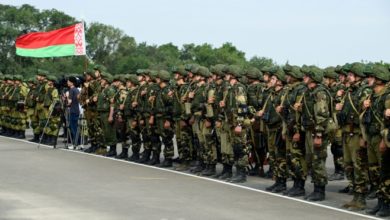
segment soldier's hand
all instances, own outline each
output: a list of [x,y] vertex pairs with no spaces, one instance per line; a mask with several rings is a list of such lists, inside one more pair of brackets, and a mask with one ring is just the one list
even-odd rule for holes
[[145,89],[141,91],[141,96],[147,95],[145,94],[147,93],[146,89]]
[[338,90],[336,94],[337,97],[340,97],[344,95],[345,91],[343,90]]
[[144,120],[140,120],[139,123],[142,127],[145,123],[145,121]]
[[120,104],[119,109],[122,110],[124,109],[124,104]]
[[139,102],[132,102],[132,108],[133,108],[137,107],[138,103]]
[[208,100],[209,105],[210,104],[213,104],[215,101],[215,97],[210,97]]
[[97,96],[94,96],[92,100],[94,101],[92,102],[97,102],[98,100]]
[[194,98],[195,93],[193,92],[189,92],[188,97],[192,99],[193,98]]
[[363,108],[366,109],[370,107],[371,105],[371,100],[369,99],[365,100],[364,100],[363,104]]
[[154,124],[154,116],[150,116],[149,120],[149,124],[152,125]]
[[89,87],[89,83],[88,82],[84,82],[84,87],[87,88]]
[[385,141],[384,143],[384,139],[382,139],[379,145],[379,150],[382,154],[383,153],[385,152],[387,147],[386,146]]
[[169,120],[165,120],[164,125],[164,129],[168,129],[171,128],[171,124]]
[[155,96],[150,96],[148,100],[150,101],[148,102],[154,102],[155,98]]
[[204,124],[206,128],[210,128],[211,126],[211,122],[209,120],[205,120]]
[[337,103],[335,107],[335,108],[337,111],[341,111],[343,107],[343,104],[339,103]]
[[280,105],[276,107],[276,112],[281,113],[283,108],[283,106],[280,106]]
[[264,110],[261,110],[256,113],[256,114],[258,117],[262,117],[264,114]]
[[294,106],[293,105],[295,111],[301,111],[302,104],[300,103],[295,103]]
[[367,143],[362,137],[361,139],[360,137],[359,142],[360,147],[365,148],[366,148],[367,144]]
[[385,117],[390,117],[390,109],[386,109],[385,112]]
[[220,101],[219,104],[219,105],[221,108],[225,107],[225,102],[224,101]]
[[192,116],[189,121],[189,124],[192,125],[194,124],[195,120],[196,119]]
[[89,104],[90,100],[88,99],[86,99],[86,104]]
[[108,117],[108,122],[111,123],[113,122],[113,117],[111,116]]
[[237,134],[237,135],[241,134],[242,130],[242,126],[240,125],[239,125],[235,127],[234,130],[235,134]]
[[167,95],[170,97],[172,97],[174,93],[172,92],[174,91],[169,91]]
[[319,148],[321,147],[322,143],[322,137],[316,136],[313,141],[313,143],[314,147]]
[[293,136],[293,142],[299,142],[300,140],[300,133],[295,133]]

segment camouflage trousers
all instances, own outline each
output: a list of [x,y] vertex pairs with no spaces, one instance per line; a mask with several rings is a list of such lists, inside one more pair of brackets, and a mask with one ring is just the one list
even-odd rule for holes
[[275,133],[271,135],[275,138],[274,141],[275,151],[274,170],[274,176],[281,179],[286,179],[287,177],[287,152],[286,143],[282,138],[282,134],[281,129],[279,129],[271,132],[275,132]]
[[[47,119],[48,121],[47,125],[44,128],[43,133],[47,135],[54,136],[56,136],[57,138],[59,131],[59,127],[61,120],[60,116],[51,116],[51,117]],[[44,126],[45,126],[46,122],[47,121],[45,119],[44,124],[40,124]]]
[[360,135],[356,133],[343,133],[343,141],[344,163],[345,173],[350,185],[352,185],[356,193],[364,194],[368,191],[367,187],[368,179],[368,169],[367,148],[360,147]]
[[[306,137],[304,132],[300,132],[300,140],[297,142],[292,142],[291,140],[291,147],[290,154],[291,152],[292,173],[292,177],[298,180],[306,180],[308,171],[307,166],[306,158],[305,155],[306,155],[305,142]],[[292,137],[290,138],[286,138],[288,139],[292,139]]]
[[386,149],[381,155],[381,164],[380,179],[380,183],[378,197],[380,197],[384,199],[385,203],[390,204],[390,148],[388,145]]
[[195,116],[194,123],[193,121],[192,128],[194,140],[193,138],[193,144],[194,148],[192,154],[194,159],[198,161],[203,161],[204,148],[205,146],[204,147],[205,140],[204,142],[204,137],[201,130],[201,121],[200,116]]
[[333,136],[330,137],[331,147],[331,152],[333,156],[333,161],[335,169],[335,173],[344,173],[344,163],[343,154],[342,135],[342,129],[338,129]]
[[191,127],[186,120],[176,120],[175,123],[175,131],[177,143],[179,158],[183,161],[190,161],[192,157],[191,155],[193,147],[192,144],[192,131]]
[[378,135],[370,135],[368,138],[367,143],[368,163],[368,167],[369,181],[371,185],[374,189],[378,189],[380,182],[380,170],[381,158],[381,154],[379,151],[379,145],[382,139],[381,134],[376,134]]
[[327,135],[323,135],[322,140],[322,145],[320,146],[314,146],[313,141],[314,140],[313,133],[312,131],[306,131],[306,135],[305,139],[306,149],[310,149],[311,154],[311,158],[312,176],[312,182],[317,186],[323,186],[327,185],[328,181],[327,180],[326,162],[327,154],[327,147],[329,143],[329,139],[328,139]]
[[[201,139],[199,140],[202,146],[204,146],[204,150],[202,153],[202,159],[205,164],[213,165],[217,163],[217,157],[216,140],[214,137],[214,126],[212,122],[207,119],[205,119],[200,122]],[[209,121],[210,125],[208,127],[208,123]]]
[[[174,155],[174,147],[173,143],[174,133],[175,130],[174,125],[175,125],[173,121],[169,119],[168,119],[161,118],[156,120],[157,122],[158,132],[161,137],[162,143],[164,144],[164,148],[163,155],[164,153],[164,158],[172,159]],[[170,124],[169,128],[164,126],[165,123],[169,123]],[[160,151],[156,151],[158,152],[162,151],[160,147]]]
[[247,147],[247,133],[246,129],[242,128],[242,132],[240,134],[236,134],[234,131],[235,126],[231,126],[230,133],[231,139],[233,140],[232,143],[234,159],[236,167],[239,167],[244,168],[248,166],[249,162],[248,157],[249,153],[249,149]]
[[276,144],[276,140],[277,128],[273,129],[269,128],[267,128],[267,137],[268,155],[268,161],[270,169],[271,170],[273,171],[273,175],[275,176],[276,167],[275,166],[275,160],[276,154],[275,156]]
[[102,147],[111,146],[117,144],[116,130],[113,123],[108,122],[109,112],[98,112],[100,124],[102,129],[103,135],[99,138],[98,145]]
[[84,113],[87,123],[89,138],[91,142],[91,145],[96,146],[98,145],[98,140],[103,136],[103,132],[101,126],[98,116],[98,112],[90,109],[86,109],[84,112]]
[[26,112],[16,111],[15,109],[15,112],[13,114],[14,122],[13,129],[19,131],[25,131],[27,123],[27,116]]
[[223,164],[232,165],[234,164],[234,160],[233,145],[232,147],[233,140],[231,134],[230,136],[231,130],[230,126],[226,121],[222,121],[220,127],[216,128],[217,136],[219,139],[220,144],[221,148],[221,161]]
[[149,117],[145,117],[139,121],[141,130],[142,141],[144,149],[147,150],[153,151],[157,154],[160,154],[161,150],[161,143],[160,138],[158,133],[158,129],[155,123],[151,124],[149,122]]
[[[140,133],[141,135],[140,128],[140,127],[137,119],[135,118],[130,117],[127,121],[127,128],[126,133],[129,138],[130,138],[131,142],[131,148],[134,155],[134,153],[138,154],[140,152],[141,146],[142,143]],[[129,146],[130,145],[126,144],[122,147],[127,148],[129,148]]]
[[49,114],[49,109],[45,107],[43,103],[37,103],[35,109],[35,118],[36,116],[37,125],[33,131],[34,134],[41,134],[45,125],[46,119],[48,118]]

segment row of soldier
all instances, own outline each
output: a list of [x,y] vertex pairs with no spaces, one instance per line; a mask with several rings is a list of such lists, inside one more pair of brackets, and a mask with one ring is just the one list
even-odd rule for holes
[[[145,164],[172,167],[174,152],[173,142],[175,136],[179,155],[178,162],[174,169],[180,171],[189,170],[194,173],[236,183],[246,181],[247,167],[256,164],[251,171],[262,173],[266,159],[270,166],[268,173],[276,182],[265,190],[294,197],[304,196],[307,176],[311,175],[315,190],[304,198],[310,201],[320,201],[325,199],[325,189],[328,179],[325,164],[329,144],[334,157],[335,172],[330,179],[342,179],[347,176],[349,185],[339,192],[353,193],[353,199],[342,207],[355,211],[365,209],[366,198],[378,198],[378,205],[367,213],[385,216],[390,214],[389,204],[390,172],[387,168],[389,140],[387,133],[390,114],[390,88],[386,85],[390,79],[389,70],[379,65],[354,63],[323,69],[313,66],[302,66],[267,67],[261,70],[251,68],[244,71],[236,65],[216,65],[209,68],[193,64],[175,68],[170,72],[166,71],[140,70],[135,74],[111,76],[98,66],[84,74],[85,79],[79,99],[84,109],[91,146],[85,152],[94,153],[110,147],[106,155]],[[34,131],[34,137],[31,141],[55,144],[60,115],[54,114],[59,92],[53,86],[55,79],[39,70],[36,81],[30,81],[28,87],[17,77],[7,77],[0,90],[1,106],[1,125],[6,135],[23,138],[27,117]],[[294,181],[293,188],[287,189],[286,182],[290,176]],[[215,167],[218,162],[223,164],[223,170],[218,174]],[[24,97],[26,106],[22,111],[18,106]],[[121,153],[117,155],[117,143],[121,143]],[[164,160],[159,162],[162,148]],[[233,165],[237,171],[233,177]],[[13,94],[21,94],[16,99]]]

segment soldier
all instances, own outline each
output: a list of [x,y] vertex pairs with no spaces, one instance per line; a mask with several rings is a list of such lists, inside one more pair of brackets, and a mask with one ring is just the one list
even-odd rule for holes
[[28,81],[28,85],[29,91],[26,97],[27,97],[26,100],[25,104],[27,121],[32,129],[34,129],[36,125],[36,123],[34,124],[32,120],[33,120],[35,107],[36,105],[36,99],[34,99],[34,93],[36,89],[36,81],[34,78],[30,78]]
[[15,133],[14,132],[11,127],[12,123],[11,122],[11,114],[10,112],[11,108],[10,97],[12,96],[13,92],[15,89],[13,82],[13,77],[9,75],[5,75],[4,77],[5,83],[6,81],[4,88],[2,98],[2,124],[4,131],[1,135],[7,136],[11,136]]
[[141,77],[141,81],[143,76],[138,76],[134,74],[128,74],[126,77],[126,85],[128,94],[127,95],[123,105],[124,116],[126,119],[127,124],[126,127],[126,136],[130,137],[132,149],[132,157],[128,158],[128,151],[129,145],[127,144],[123,145],[121,154],[116,158],[121,159],[128,159],[130,161],[137,162],[140,158],[141,141],[140,132],[140,128],[138,124],[138,117],[137,113],[136,108],[138,104],[137,101],[140,94],[139,79],[137,78]]
[[301,80],[303,79],[303,75],[298,66],[289,66],[287,65],[284,67],[286,75],[286,80],[288,84],[283,104],[276,109],[282,116],[283,120],[283,135],[286,141],[286,149],[287,155],[290,151],[291,159],[290,157],[291,162],[290,173],[294,181],[293,187],[286,191],[285,194],[292,197],[305,196],[305,191],[304,187],[307,174],[307,164],[305,158],[305,134],[301,128],[301,113],[294,108],[295,103],[302,103],[303,96],[307,89],[306,85]]
[[254,67],[248,69],[246,75],[248,78],[248,82],[249,84],[247,88],[248,104],[250,114],[251,126],[249,129],[250,133],[250,140],[252,147],[251,151],[251,155],[255,163],[255,167],[249,171],[249,175],[255,175],[264,176],[264,170],[263,166],[266,158],[266,146],[265,141],[264,126],[263,122],[260,118],[256,116],[256,112],[260,110],[260,102],[258,101],[262,99],[263,90],[265,89],[265,85],[259,80],[263,79],[263,75],[261,71]]
[[286,81],[285,75],[282,69],[278,69],[271,77],[269,82],[269,86],[270,92],[269,92],[262,110],[259,111],[258,116],[260,116],[266,125],[268,132],[268,145],[269,149],[273,151],[275,157],[273,164],[274,168],[273,173],[275,177],[275,183],[271,186],[266,188],[266,191],[271,191],[277,193],[284,191],[286,188],[287,173],[286,164],[286,147],[285,142],[282,138],[282,119],[281,114],[277,112],[276,108],[280,105],[284,105],[284,97],[283,85]]
[[47,78],[47,82],[44,89],[44,94],[42,104],[43,110],[43,114],[44,118],[40,120],[40,126],[43,126],[43,136],[42,143],[45,144],[55,146],[57,142],[58,133],[59,131],[59,127],[61,120],[61,106],[59,102],[60,98],[59,97],[58,91],[55,86],[57,79],[55,76],[49,75]]
[[353,188],[354,196],[351,201],[343,205],[343,207],[352,210],[360,210],[364,209],[366,205],[365,198],[367,191],[368,176],[367,151],[362,135],[362,130],[361,132],[359,117],[362,111],[362,107],[361,103],[371,95],[372,91],[367,84],[363,83],[363,78],[365,77],[364,70],[364,65],[359,63],[355,63],[351,65],[346,65],[343,67],[344,71],[348,72],[348,81],[350,85],[347,92],[343,97],[341,103],[336,104],[336,110],[340,111],[338,114],[339,123],[343,130],[344,164],[345,168],[345,172],[349,181],[349,185],[340,192],[348,192],[352,186]]
[[37,76],[36,74],[37,84],[36,89],[34,90],[32,98],[36,100],[34,114],[31,118],[31,123],[33,130],[34,138],[28,141],[35,142],[39,142],[43,132],[43,129],[45,121],[45,114],[44,103],[43,103],[45,95],[45,89],[47,81],[46,77],[48,73],[46,70],[38,69]]
[[111,85],[113,78],[109,73],[102,72],[102,78],[100,82],[102,90],[97,97],[97,107],[98,115],[103,135],[99,139],[98,145],[104,151],[108,145],[109,147],[109,152],[107,152],[106,156],[116,155],[116,143],[117,145],[116,131],[114,127],[114,99],[116,92],[115,88]]
[[20,139],[25,139],[25,131],[27,123],[27,118],[25,106],[27,95],[29,91],[28,87],[27,86],[23,81],[23,77],[20,75],[15,75],[14,78],[15,86],[15,90],[10,98],[12,100],[13,104],[13,110],[12,114],[14,119],[13,122],[14,134],[12,137]]
[[330,127],[334,122],[330,121],[332,113],[331,106],[332,99],[330,93],[322,83],[323,79],[323,71],[316,67],[312,67],[308,73],[305,73],[304,82],[307,85],[308,91],[304,93],[302,104],[296,104],[296,109],[300,109],[302,113],[302,125],[306,134],[305,140],[306,150],[306,154],[311,155],[312,181],[314,184],[314,191],[309,195],[305,197],[306,200],[313,201],[321,201],[325,199],[325,187],[327,183],[327,174],[325,165],[327,154],[327,147],[329,143],[329,134],[331,131]]
[[367,211],[368,214],[375,214],[379,217],[386,217],[390,216],[390,137],[389,133],[390,121],[390,89],[388,84],[384,85],[390,81],[390,72],[385,68],[381,66],[374,66],[372,72],[375,77],[375,85],[373,89],[374,93],[371,101],[365,101],[364,105],[372,110],[373,120],[373,124],[377,129],[378,123],[380,124],[382,139],[381,139],[377,148],[380,152],[380,185],[378,191],[378,201],[377,205],[373,208]]

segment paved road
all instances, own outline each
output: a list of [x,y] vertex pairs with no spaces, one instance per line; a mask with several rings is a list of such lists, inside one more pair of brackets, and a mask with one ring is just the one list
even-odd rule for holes
[[[321,205],[339,207],[341,202],[350,200],[351,196],[342,196],[334,191],[341,187],[334,185],[329,187],[328,199],[319,206],[269,194],[259,191],[269,184],[269,180],[251,177],[247,183],[239,187],[207,179],[139,165],[65,150],[55,150],[43,147],[38,150],[35,145],[7,138],[0,137],[0,219],[149,219],[179,220],[202,219],[303,219],[337,219],[350,220],[366,219],[366,217],[323,207]],[[246,187],[255,187],[252,190]],[[339,182],[340,186],[344,184]]]

